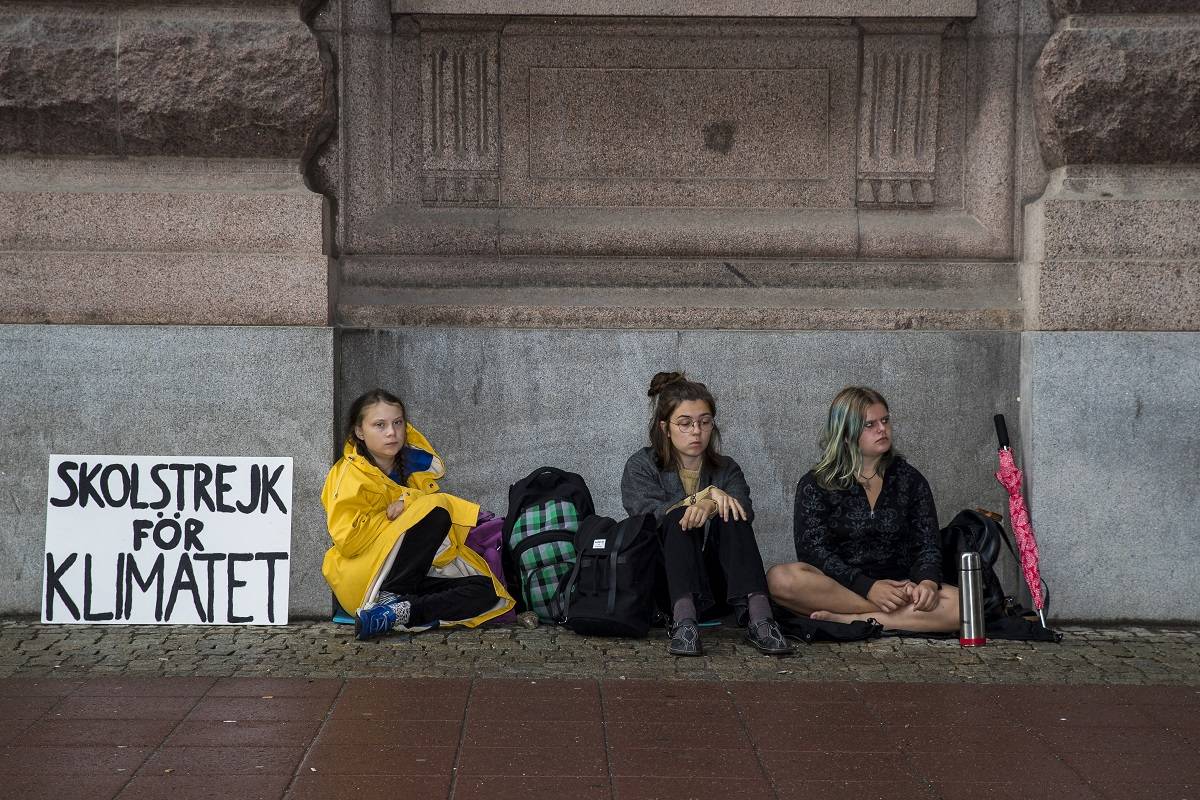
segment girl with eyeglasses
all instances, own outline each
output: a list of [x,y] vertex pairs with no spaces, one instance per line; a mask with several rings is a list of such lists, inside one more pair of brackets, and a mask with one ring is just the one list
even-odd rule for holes
[[698,621],[703,613],[717,608],[720,601],[728,600],[747,621],[747,639],[764,654],[782,655],[792,653],[792,647],[783,636],[771,612],[761,555],[752,529],[753,511],[749,489],[739,465],[732,459],[719,453],[720,433],[715,421],[716,401],[704,384],[688,380],[680,372],[660,372],[653,377],[648,393],[653,407],[649,433],[650,445],[632,454],[625,467],[621,485],[623,506],[630,515],[653,514],[659,522],[673,622],[669,629],[668,653],[679,656],[697,656],[703,654]]
[[842,390],[832,401],[821,441],[822,459],[797,484],[794,513],[794,536],[798,563],[776,565],[767,573],[771,594],[783,606],[814,619],[844,622],[873,618],[887,628],[926,632],[958,630],[959,622],[958,595],[954,586],[942,586],[942,556],[937,514],[929,484],[919,471],[894,451],[890,411],[886,400],[873,389],[851,386]]

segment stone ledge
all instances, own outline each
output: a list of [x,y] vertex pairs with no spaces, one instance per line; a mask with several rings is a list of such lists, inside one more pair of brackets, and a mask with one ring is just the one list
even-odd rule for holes
[[337,321],[351,326],[460,325],[475,327],[578,328],[848,330],[944,329],[949,330],[1016,330],[1021,327],[1016,265],[1010,262],[971,262],[953,263],[792,261],[752,259],[610,259],[378,257],[350,257],[343,262]]
[[639,208],[627,207],[583,208],[479,208],[467,209],[394,207],[371,218],[367,236],[357,236],[344,247],[345,254],[380,253],[441,255],[495,253],[505,256],[582,256],[806,258],[894,258],[993,259],[1009,257],[1012,243],[993,236],[976,217],[960,211],[934,210],[926,212],[844,209]]
[[67,250],[169,252],[173,251],[294,253],[305,256],[323,253],[321,197],[305,188],[295,161],[274,159],[92,159],[0,158],[0,249],[43,251]]
[[767,287],[863,290],[882,287],[925,290],[989,289],[1001,305],[1016,299],[1016,265],[1010,261],[921,262],[915,261],[835,261],[732,258],[721,260],[673,258],[669,259],[606,258],[576,259],[523,257],[347,256],[341,260],[341,280],[344,287],[382,288],[511,287],[571,287],[762,288]]
[[1051,14],[1058,18],[1079,14],[1158,14],[1187,12],[1196,10],[1195,0],[1049,0],[1048,5]]
[[341,291],[337,316],[340,324],[358,327],[423,326],[450,325],[505,328],[791,330],[1020,330],[1023,315],[1014,298],[1011,305],[996,308],[992,294],[982,290],[939,291],[878,289],[874,291],[798,288],[716,288],[708,289],[539,287],[470,289],[411,289],[382,290],[357,287]]
[[258,191],[307,192],[297,161],[289,159],[160,157],[108,158],[15,157],[0,157],[0,188],[10,191],[60,191],[67,192],[106,191]]
[[0,302],[0,323],[72,323],[226,325],[296,325],[323,326],[328,322],[327,259],[320,253],[307,256],[267,254],[191,253],[0,252],[0,274],[5,278],[5,291]]
[[749,0],[391,0],[392,11],[396,14],[603,16],[715,17],[973,17],[977,14],[977,0],[757,0],[753,3]]
[[322,254],[321,197],[309,192],[221,192],[88,191],[84,192],[0,192],[0,246],[11,250],[48,251],[71,250],[94,252],[211,252],[290,253],[304,256]]
[[563,306],[553,307],[486,305],[427,305],[385,306],[341,304],[338,311],[339,324],[359,327],[424,326],[451,326],[509,328],[693,330],[961,330],[1020,330],[1022,315],[1020,309],[987,309],[970,312],[959,312],[936,309],[848,309],[840,311],[825,309],[767,309],[751,308],[707,309],[700,313],[693,309]]

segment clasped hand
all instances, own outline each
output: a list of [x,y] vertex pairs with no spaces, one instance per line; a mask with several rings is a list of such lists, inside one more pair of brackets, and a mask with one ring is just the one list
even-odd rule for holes
[[681,530],[688,530],[702,527],[710,518],[719,513],[724,521],[736,520],[747,521],[748,516],[738,500],[721,489],[713,487],[709,490],[709,497],[693,505],[686,508],[680,522]]
[[881,579],[876,581],[868,592],[867,599],[883,612],[894,612],[911,603],[915,610],[929,612],[937,608],[939,599],[937,584],[929,579],[919,582]]

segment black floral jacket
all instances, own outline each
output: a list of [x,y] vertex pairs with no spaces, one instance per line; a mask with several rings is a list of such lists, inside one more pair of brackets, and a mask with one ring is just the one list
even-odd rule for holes
[[876,580],[884,578],[919,581],[928,579],[940,584],[942,558],[937,515],[931,489],[921,473],[900,456],[896,456],[884,474],[882,489],[874,509],[870,508],[864,488],[857,485],[851,490],[828,490],[820,487],[811,471],[800,480],[797,488],[794,513],[794,538],[798,559],[815,567],[844,586],[865,597]]

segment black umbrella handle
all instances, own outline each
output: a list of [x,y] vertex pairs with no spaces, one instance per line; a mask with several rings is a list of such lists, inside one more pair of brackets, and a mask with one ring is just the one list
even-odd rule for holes
[[993,418],[1000,449],[1010,449],[1010,442],[1004,415],[998,414]]

